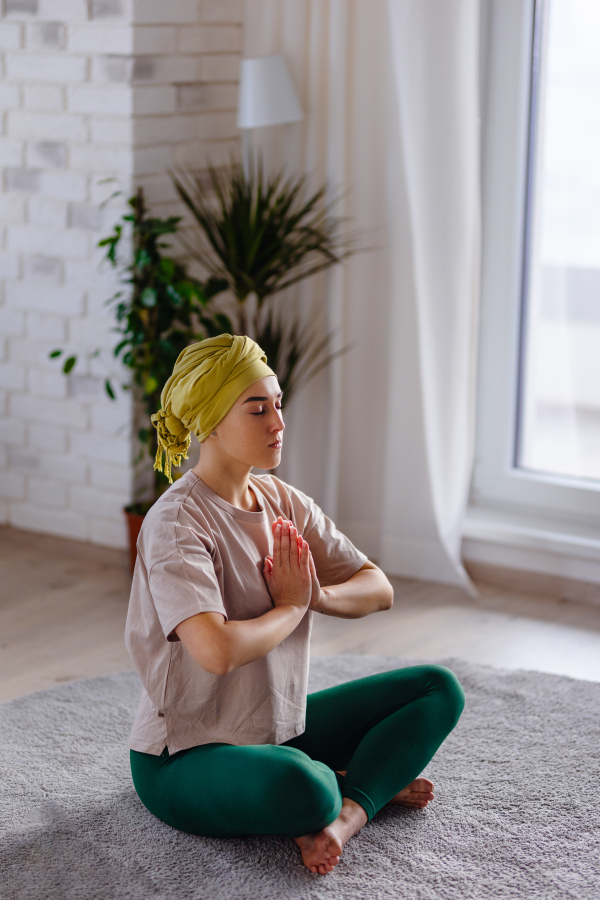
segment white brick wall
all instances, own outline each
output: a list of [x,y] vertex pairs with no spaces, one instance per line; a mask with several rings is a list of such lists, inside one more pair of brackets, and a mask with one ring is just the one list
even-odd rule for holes
[[151,200],[164,215],[182,210],[177,206],[170,179],[164,174],[167,168],[173,166],[202,167],[208,157],[217,162],[228,160],[230,151],[239,147],[239,133],[236,127],[237,87],[242,46],[242,0],[179,0],[171,5],[158,0],[140,0],[135,6],[134,55],[145,63],[133,75],[133,101],[135,113],[135,182],[143,184]]
[[[104,395],[103,384],[115,339],[103,300],[112,294],[115,282],[111,269],[99,269],[98,239],[108,233],[124,207],[115,205],[100,209],[99,204],[116,186],[98,182],[112,176],[126,193],[142,183],[155,212],[162,215],[180,211],[166,168],[175,165],[202,167],[208,156],[217,163],[238,147],[235,113],[242,40],[242,0],[27,0],[4,0],[0,22],[0,47],[4,77],[0,89],[0,425],[0,521],[19,527],[115,546],[126,546],[122,509],[132,496],[132,411],[127,393],[115,404]],[[66,378],[47,354],[57,346],[81,356],[73,375]],[[104,347],[104,359],[86,359],[86,351]]]

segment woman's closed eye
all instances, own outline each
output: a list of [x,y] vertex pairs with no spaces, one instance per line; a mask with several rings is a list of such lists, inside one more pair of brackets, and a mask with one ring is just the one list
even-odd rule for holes
[[[266,409],[262,409],[262,410],[252,413],[254,415],[261,415],[265,413],[266,411]],[[276,406],[275,408],[279,410],[281,409],[281,406]]]

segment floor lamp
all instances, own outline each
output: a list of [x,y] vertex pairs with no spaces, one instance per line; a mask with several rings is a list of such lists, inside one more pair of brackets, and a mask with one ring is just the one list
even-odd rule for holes
[[250,130],[254,128],[294,122],[303,119],[303,112],[283,57],[279,55],[242,59],[241,66],[237,127],[242,129],[242,161],[245,174],[249,175],[250,155]]

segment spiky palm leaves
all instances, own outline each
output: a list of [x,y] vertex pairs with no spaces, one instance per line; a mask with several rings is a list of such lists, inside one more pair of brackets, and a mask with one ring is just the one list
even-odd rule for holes
[[[355,251],[350,239],[340,234],[343,219],[332,217],[331,211],[340,198],[328,201],[326,185],[309,194],[306,176],[284,177],[282,172],[266,177],[261,163],[251,164],[249,172],[233,161],[228,168],[218,169],[210,164],[204,172],[171,172],[173,181],[197,228],[183,241],[189,254],[199,261],[209,276],[205,292],[213,296],[229,290],[237,300],[237,320],[234,324],[223,312],[202,319],[205,328],[214,335],[223,332],[250,334],[266,352],[270,366],[276,371],[286,400],[303,384],[349,347],[329,353],[331,333],[319,338],[314,327],[301,326],[297,310],[276,315],[271,304],[264,305],[274,295],[299,282],[344,260]],[[253,294],[257,298],[252,312],[248,301]]]

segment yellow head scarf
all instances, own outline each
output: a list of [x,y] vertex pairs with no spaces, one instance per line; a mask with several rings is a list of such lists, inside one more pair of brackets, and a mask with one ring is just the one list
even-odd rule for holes
[[277,374],[266,364],[267,356],[255,341],[247,336],[222,334],[185,347],[178,357],[171,375],[161,393],[161,409],[150,418],[158,433],[158,448],[154,468],[163,471],[162,458],[165,454],[164,473],[172,484],[171,465],[179,466],[187,454],[191,441],[191,431],[197,435],[200,442],[204,441],[229,411],[239,396],[253,383],[268,375]]

